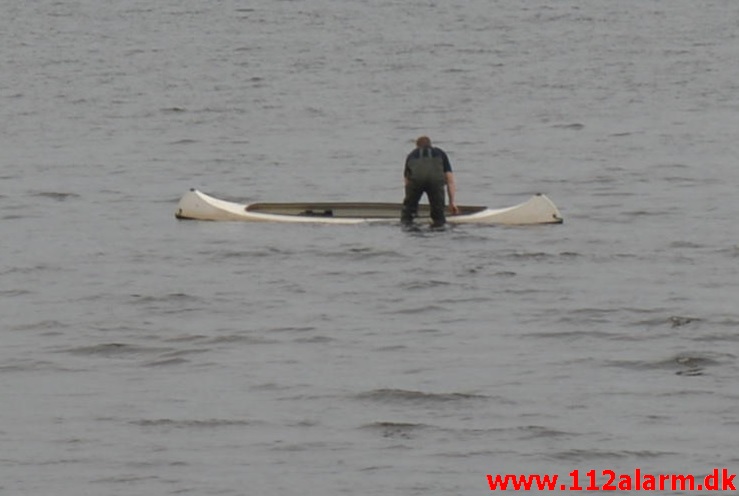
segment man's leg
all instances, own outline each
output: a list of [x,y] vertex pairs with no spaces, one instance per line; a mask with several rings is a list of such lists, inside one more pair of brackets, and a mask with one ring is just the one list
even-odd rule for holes
[[432,184],[427,190],[427,194],[429,201],[431,213],[430,213],[434,228],[435,227],[440,227],[444,225],[446,221],[445,216],[445,197],[444,182]]
[[423,193],[423,188],[411,181],[405,187],[405,198],[403,202],[403,206],[401,216],[401,222],[405,224],[409,224],[413,222],[413,218],[417,215],[418,205],[419,202]]

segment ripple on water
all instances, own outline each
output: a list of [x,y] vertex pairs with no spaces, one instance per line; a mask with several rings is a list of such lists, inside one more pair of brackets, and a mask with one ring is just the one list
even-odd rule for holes
[[252,426],[261,424],[263,422],[244,419],[225,419],[221,418],[201,419],[181,419],[157,418],[155,419],[142,419],[130,421],[130,424],[141,427],[146,428],[181,429],[203,429],[222,428]]
[[357,394],[356,397],[361,400],[367,400],[386,403],[403,404],[416,404],[421,405],[428,404],[451,403],[474,401],[484,401],[489,400],[487,396],[471,393],[431,393],[413,390],[391,389],[377,389]]
[[44,191],[38,191],[30,194],[31,198],[32,197],[43,199],[48,199],[56,201],[61,202],[71,199],[77,199],[81,197],[79,194],[70,192]]
[[404,439],[412,439],[419,435],[421,431],[430,429],[430,426],[426,424],[418,423],[386,422],[375,422],[361,426],[362,429],[375,433],[383,438]]
[[736,356],[728,353],[706,352],[683,352],[666,358],[654,360],[615,360],[607,361],[604,365],[634,370],[663,370],[672,371],[677,375],[694,376],[703,375],[709,369],[732,363],[736,361]]
[[89,346],[75,347],[64,350],[62,352],[75,355],[86,356],[117,357],[128,356],[137,356],[155,354],[174,351],[172,348],[149,347],[113,342],[94,345]]

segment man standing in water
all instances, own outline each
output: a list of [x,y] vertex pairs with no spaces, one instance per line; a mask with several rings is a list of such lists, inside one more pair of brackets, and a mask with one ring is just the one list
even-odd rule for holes
[[407,157],[404,170],[405,188],[405,197],[402,210],[401,221],[405,226],[411,224],[417,213],[419,201],[425,192],[430,205],[432,223],[432,227],[441,227],[446,223],[445,212],[445,196],[444,191],[445,185],[449,200],[450,209],[453,214],[460,212],[455,202],[456,187],[452,170],[447,154],[441,149],[432,146],[430,138],[426,136],[420,136],[416,142],[416,148]]

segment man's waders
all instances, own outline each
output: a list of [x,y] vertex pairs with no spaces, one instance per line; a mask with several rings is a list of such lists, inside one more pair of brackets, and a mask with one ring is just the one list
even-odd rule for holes
[[405,197],[400,221],[406,224],[412,223],[413,219],[417,214],[418,204],[424,192],[429,200],[431,218],[434,226],[439,227],[445,224],[445,176],[442,156],[433,156],[431,148],[420,149],[419,158],[409,159],[407,163],[407,183],[405,187]]

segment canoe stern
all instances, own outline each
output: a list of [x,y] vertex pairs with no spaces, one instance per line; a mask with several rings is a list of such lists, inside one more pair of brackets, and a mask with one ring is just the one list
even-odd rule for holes
[[244,205],[217,199],[206,195],[195,189],[192,189],[180,198],[175,215],[176,218],[186,220],[210,220],[212,221],[243,220],[244,216]]
[[473,215],[454,217],[448,217],[449,223],[463,223],[509,225],[563,224],[563,218],[557,207],[546,195],[538,193],[525,202],[511,207],[496,209],[488,209]]

